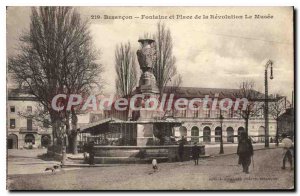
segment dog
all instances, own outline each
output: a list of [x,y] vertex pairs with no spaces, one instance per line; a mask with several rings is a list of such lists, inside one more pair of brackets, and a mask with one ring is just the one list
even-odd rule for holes
[[60,165],[55,165],[52,167],[48,167],[45,169],[45,173],[47,171],[51,171],[53,173],[54,172],[62,166]]
[[154,172],[156,172],[158,169],[157,161],[158,160],[154,159],[152,160],[152,164]]

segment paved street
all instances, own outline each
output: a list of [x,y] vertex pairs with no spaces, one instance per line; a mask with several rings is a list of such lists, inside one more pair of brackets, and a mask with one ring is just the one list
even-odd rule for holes
[[16,174],[27,174],[40,173],[44,171],[46,167],[52,166],[55,164],[60,163],[51,159],[46,159],[42,157],[41,156],[46,153],[47,149],[42,149],[24,150],[26,149],[21,150],[13,149],[9,149],[8,152],[8,159],[7,170],[9,175]]
[[[237,155],[230,155],[201,159],[198,166],[194,166],[192,161],[181,163],[163,163],[159,164],[159,172],[153,173],[151,165],[147,165],[143,164],[106,167],[88,168],[65,170],[59,171],[55,173],[25,174],[13,174],[8,176],[8,185],[10,190],[31,189],[50,189],[54,190],[69,189],[146,189],[154,190],[169,189],[195,189],[199,190],[204,189],[289,189],[293,188],[294,180],[294,172],[289,170],[281,170],[281,155],[282,149],[257,150],[254,157],[255,165],[251,165],[250,174],[241,173],[242,169],[237,163]],[[229,149],[234,149],[234,147],[226,147],[225,152]],[[9,157],[10,163],[12,159]]]

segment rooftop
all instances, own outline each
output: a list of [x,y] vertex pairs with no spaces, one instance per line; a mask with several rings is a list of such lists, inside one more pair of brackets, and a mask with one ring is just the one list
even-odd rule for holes
[[36,101],[37,99],[36,97],[31,94],[30,95],[30,90],[27,88],[19,89],[21,88],[8,88],[7,91],[7,99],[10,100],[25,100]]
[[[196,98],[194,97],[201,98],[205,97],[205,95],[209,95],[209,97],[214,97],[217,93],[219,96],[219,98],[234,98],[237,96],[236,95],[240,94],[240,89],[236,89],[216,88],[211,88],[191,87],[177,87],[167,86],[164,91],[166,93],[174,93],[175,97],[192,98]],[[251,91],[259,96],[259,98],[264,98],[264,94],[254,90]]]

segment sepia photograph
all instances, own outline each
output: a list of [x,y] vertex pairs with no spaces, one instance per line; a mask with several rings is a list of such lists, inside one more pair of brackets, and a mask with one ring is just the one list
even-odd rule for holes
[[295,89],[294,6],[270,7],[178,7],[142,7],[68,6],[6,6],[6,189],[10,191],[21,190],[108,190],[181,191],[185,190],[202,191],[263,191],[295,191]]

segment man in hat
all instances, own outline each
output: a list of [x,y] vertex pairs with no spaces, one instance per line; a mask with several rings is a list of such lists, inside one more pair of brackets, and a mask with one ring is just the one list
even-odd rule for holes
[[191,154],[192,152],[192,157],[195,163],[195,165],[198,165],[198,161],[200,152],[200,149],[198,145],[197,147],[197,142],[194,142],[194,147],[193,145],[192,150]]
[[242,164],[243,170],[246,174],[249,174],[249,167],[251,163],[251,158],[253,155],[253,148],[251,140],[248,137],[246,132],[242,132],[240,138],[239,145],[238,143],[237,153],[239,157],[239,164]]
[[290,164],[291,170],[293,169],[292,163],[293,155],[293,144],[292,140],[287,137],[287,134],[283,133],[282,136],[283,140],[282,138],[283,155],[283,164],[282,169],[283,169],[287,168],[285,166],[287,158]]

